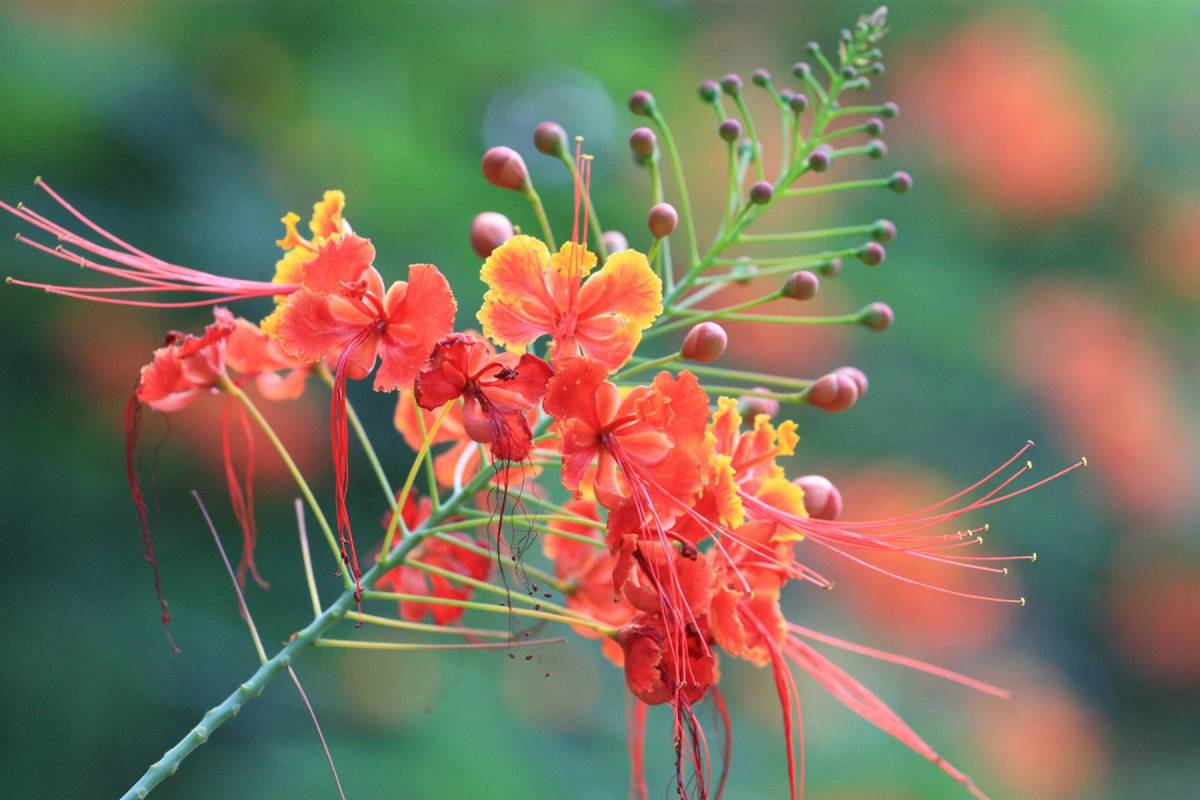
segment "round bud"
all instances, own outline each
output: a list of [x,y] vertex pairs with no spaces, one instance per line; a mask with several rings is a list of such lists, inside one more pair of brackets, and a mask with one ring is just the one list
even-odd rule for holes
[[870,118],[864,125],[864,129],[867,134],[871,136],[878,136],[882,134],[885,128],[885,126],[882,120],[878,118]]
[[652,157],[656,147],[656,135],[651,129],[644,127],[639,127],[632,132],[629,141],[630,147],[633,154],[639,158],[643,159]]
[[648,215],[648,227],[654,239],[661,239],[671,234],[675,229],[678,223],[678,214],[673,206],[668,203],[659,203],[652,207]]
[[808,166],[812,171],[820,173],[829,169],[833,162],[832,154],[829,148],[822,146],[812,152],[808,159]]
[[529,184],[529,175],[525,164],[521,156],[514,150],[507,147],[500,146],[489,149],[484,155],[482,163],[482,169],[485,179],[498,187],[516,190],[521,190]]
[[567,134],[562,126],[552,121],[547,121],[539,124],[536,128],[533,136],[535,147],[543,154],[554,157],[561,157],[567,153]]
[[743,139],[738,143],[736,153],[739,160],[746,161],[751,159],[755,150],[754,144],[747,139]]
[[816,295],[819,289],[820,282],[816,275],[809,271],[796,271],[786,281],[782,289],[782,295],[787,298],[804,301],[810,299]]
[[898,171],[891,176],[888,183],[888,188],[898,194],[902,194],[911,190],[913,183],[911,176],[906,172],[902,171]]
[[889,101],[883,104],[880,109],[880,112],[883,117],[888,119],[896,117],[899,113],[899,108],[897,104]]
[[779,98],[784,103],[790,106],[791,102],[795,96],[795,92],[788,88],[783,88],[778,91]]
[[801,79],[805,79],[811,77],[811,68],[809,64],[802,61],[793,65],[792,70],[794,76]]
[[841,69],[840,74],[843,79],[852,79],[856,77],[858,73],[854,66],[850,65],[847,65]]
[[838,489],[825,476],[815,475],[809,475],[795,478],[792,482],[804,491],[803,503],[809,518],[827,520],[836,520],[841,514],[843,506],[842,498]]
[[877,242],[872,241],[862,246],[856,253],[857,257],[866,265],[870,267],[880,266],[886,258],[886,252],[884,247]]
[[511,238],[514,234],[514,229],[509,219],[504,215],[497,212],[484,212],[477,215],[472,222],[470,228],[470,237],[471,245],[476,254],[485,259],[490,256],[493,250]]
[[751,203],[757,205],[764,205],[770,202],[773,196],[773,188],[770,182],[764,180],[755,182],[751,187],[749,191],[749,198]]
[[771,81],[770,73],[765,68],[756,68],[752,74],[752,82],[759,87],[766,87]]
[[720,83],[722,90],[731,96],[738,96],[742,87],[742,80],[737,74],[729,73],[721,78]]
[[805,51],[811,56],[815,57],[819,53],[821,49],[819,44],[814,41],[809,41],[805,46]]
[[728,342],[727,334],[721,326],[714,322],[709,321],[699,323],[692,327],[686,336],[681,349],[682,356],[688,360],[704,363],[716,360],[724,353]]
[[742,124],[736,119],[729,118],[723,121],[719,125],[718,132],[721,138],[727,142],[734,142],[742,135]]
[[626,238],[620,231],[611,230],[603,233],[602,240],[607,252],[612,253],[622,251],[629,248],[628,242]]
[[809,106],[808,98],[803,93],[795,93],[789,102],[790,107],[793,112],[797,114],[803,113]]
[[739,262],[731,266],[729,274],[737,285],[748,285],[758,271],[757,265],[751,263],[743,257]]
[[847,410],[854,405],[858,398],[858,384],[848,376],[834,372],[825,375],[815,381],[806,392],[806,398],[811,405],[833,413],[839,413]]
[[852,380],[856,385],[859,397],[865,396],[869,387],[869,381],[863,372],[856,367],[850,366],[844,366],[836,369],[835,372]]
[[876,302],[868,305],[860,312],[860,323],[871,330],[878,331],[883,331],[891,327],[894,321],[894,313],[890,306],[881,302]]
[[[769,418],[774,417],[780,410],[780,401],[767,397],[747,395],[738,399],[737,411],[745,418],[753,421],[760,415],[765,415]],[[767,391],[764,389],[756,389],[756,391]]]
[[884,158],[888,152],[887,144],[881,140],[873,140],[868,143],[868,155],[871,159],[878,160]]
[[699,85],[698,93],[702,101],[710,103],[715,102],[719,96],[720,86],[716,81],[710,80],[705,80]]
[[642,90],[638,90],[631,95],[628,101],[628,106],[631,112],[640,116],[651,116],[655,108],[655,102],[653,96],[648,91]]
[[836,277],[842,269],[843,263],[841,258],[834,257],[817,268],[822,275],[828,277]]
[[896,227],[890,220],[878,220],[873,224],[871,234],[875,241],[882,243],[886,243],[892,241],[896,235]]

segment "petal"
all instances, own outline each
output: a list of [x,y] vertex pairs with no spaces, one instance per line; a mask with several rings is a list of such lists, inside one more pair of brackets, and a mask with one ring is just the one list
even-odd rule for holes
[[526,305],[504,301],[494,291],[488,291],[485,295],[483,304],[476,316],[482,327],[484,334],[495,343],[513,352],[522,352],[524,348],[542,336],[551,333],[552,326],[548,319],[548,315],[543,313],[536,317],[529,314]]
[[625,323],[617,316],[599,316],[581,321],[576,331],[576,339],[581,350],[589,357],[603,362],[611,373],[623,367],[640,343],[642,327],[635,323]]
[[344,285],[358,281],[374,261],[375,249],[369,240],[355,235],[350,235],[340,239],[327,240],[320,248],[315,257],[304,265],[303,284],[306,289],[323,294],[337,294],[343,291]]
[[544,276],[550,257],[545,245],[537,239],[527,236],[515,236],[493,251],[481,268],[481,279],[490,287],[484,298],[484,303],[477,316],[489,338],[507,347],[518,349],[534,341],[538,336],[549,333],[556,315],[554,303],[548,291]]
[[597,413],[597,396],[606,382],[607,370],[604,365],[590,359],[576,358],[563,360],[558,366],[557,372],[548,383],[543,405],[548,413],[560,420],[577,419],[585,421],[594,432],[603,427]]
[[314,204],[313,211],[309,226],[314,237],[326,238],[343,233],[343,220],[342,216],[345,206],[345,197],[343,192],[338,190],[329,190],[324,193],[322,200]]
[[[412,390],[401,390],[393,417],[394,427],[403,437],[407,445],[414,450],[419,449],[423,441],[422,430],[429,432],[438,414],[437,410],[420,409],[420,422],[417,415],[418,409],[415,403]],[[433,436],[433,444],[457,439],[453,430],[458,426],[453,424],[455,417],[461,418],[461,407],[456,405],[447,412],[442,424]]]
[[[508,408],[530,408],[540,402],[546,391],[546,386],[553,373],[551,367],[542,359],[530,354],[524,354],[511,366],[505,365],[507,369],[495,377],[481,381],[483,390],[493,403]],[[504,361],[497,360],[501,365]]]
[[330,310],[328,300],[322,295],[310,291],[302,290],[291,295],[279,310],[278,322],[275,326],[277,338],[284,352],[304,363],[313,363],[334,352],[356,335],[358,329],[334,317]]
[[436,342],[451,332],[457,308],[453,294],[446,279],[434,265],[416,264],[409,268],[407,290],[400,301],[388,309],[388,327],[382,338],[380,349],[382,362],[374,384],[375,391],[390,391],[411,384],[422,364],[432,351]]
[[645,256],[633,250],[625,250],[610,255],[601,269],[586,280],[579,293],[578,316],[580,320],[604,314],[618,314],[627,322],[638,326],[639,330],[649,326],[662,311],[662,283],[650,267]]

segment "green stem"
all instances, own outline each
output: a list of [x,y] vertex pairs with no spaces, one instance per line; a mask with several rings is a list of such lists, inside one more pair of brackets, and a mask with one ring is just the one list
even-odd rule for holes
[[686,369],[698,375],[736,380],[768,385],[773,385],[788,388],[805,389],[811,385],[812,381],[787,377],[764,373],[714,367],[704,364],[689,364],[674,365],[673,368]]
[[691,208],[690,200],[681,159],[673,137],[665,119],[655,107],[651,109],[651,119],[659,130],[672,163],[672,167],[680,195],[680,211],[686,230],[689,246],[689,272],[699,263],[700,259],[695,227],[695,223]]
[[765,169],[763,165],[760,143],[755,130],[753,119],[739,90],[734,96],[734,101],[740,116],[745,124],[748,137],[752,147],[752,159],[755,169],[757,180],[765,180]]
[[626,368],[613,377],[613,380],[626,379],[633,375],[644,371],[651,370],[662,367],[682,359],[682,355],[679,351],[672,354],[658,358],[644,361],[640,363]]
[[554,238],[551,226],[539,195],[531,183],[527,183],[522,193],[530,203],[542,230],[545,241],[551,251],[555,252],[558,248]]
[[678,316],[683,318],[675,321],[656,326],[645,333],[643,338],[651,338],[658,335],[690,326],[700,322],[716,319],[735,319],[739,317],[735,312],[769,303],[782,298],[782,290],[777,290],[760,297],[751,299],[735,305],[709,311],[699,312],[689,312],[667,307],[665,314],[669,316]]
[[825,184],[815,186],[799,188],[788,188],[783,193],[783,197],[803,197],[841,191],[865,188],[885,188],[891,185],[891,177],[883,178],[865,179]]
[[874,224],[863,224],[865,225],[846,226],[787,233],[758,234],[760,235],[743,234],[737,238],[737,243],[766,243],[804,241],[816,239],[855,235],[870,235],[874,230]]
[[342,576],[344,585],[350,588],[353,584],[348,569],[342,568],[341,548],[322,510],[303,475],[282,442],[263,415],[247,395],[228,378],[222,377],[217,386],[241,403],[267,437],[279,455],[295,481],[304,499],[316,518]]

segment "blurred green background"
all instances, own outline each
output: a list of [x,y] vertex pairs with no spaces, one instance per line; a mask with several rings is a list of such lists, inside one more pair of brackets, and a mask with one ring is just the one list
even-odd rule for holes
[[[904,199],[885,192],[787,206],[777,229],[893,219],[901,232],[881,270],[850,263],[814,304],[829,314],[881,298],[894,305],[898,323],[883,336],[859,328],[797,333],[733,328],[732,361],[806,375],[851,362],[871,376],[871,393],[848,415],[797,410],[803,442],[794,469],[829,474],[843,489],[850,518],[912,508],[969,483],[1032,437],[1041,476],[1087,453],[1093,467],[990,513],[992,550],[1040,554],[1000,588],[1031,599],[1023,610],[967,603],[818,562],[839,580],[836,592],[792,591],[787,612],[803,625],[950,666],[1015,690],[1007,703],[848,654],[830,653],[892,704],[929,742],[997,798],[1195,798],[1200,778],[1200,547],[1197,501],[1200,353],[1199,12],[1192,2],[1077,3],[893,3],[886,73],[870,96],[900,102],[902,115],[888,123],[889,159],[840,174],[912,171],[918,186]],[[436,262],[453,279],[468,326],[481,293],[466,231],[474,213],[493,208],[534,229],[522,199],[484,183],[477,164],[485,147],[507,143],[524,154],[561,231],[571,190],[561,170],[531,148],[534,124],[556,118],[597,155],[593,188],[604,221],[645,248],[646,178],[626,155],[631,90],[652,89],[682,142],[709,232],[723,164],[711,113],[694,98],[698,80],[763,66],[784,77],[811,37],[828,43],[865,8],[830,1],[771,4],[232,3],[10,2],[0,8],[0,197],[50,209],[29,182],[38,173],[102,224],[160,257],[244,277],[270,276],[282,212],[305,211],[326,187],[346,189],[354,228],[374,238],[387,279],[415,260]],[[168,328],[199,328],[205,313],[122,312],[5,287],[0,293],[2,604],[0,793],[7,797],[114,797],[256,666],[221,565],[186,492],[201,489],[229,543],[236,538],[213,445],[216,399],[146,424],[147,460],[157,450],[160,561],[182,655],[172,655],[162,636],[124,482],[120,415],[139,368]],[[591,642],[571,641],[528,663],[491,653],[396,656],[312,652],[299,664],[351,798],[623,797],[627,780],[621,678]],[[278,680],[159,789],[159,797],[334,797],[325,762],[291,686]],[[802,681],[811,798],[961,798],[960,786]],[[262,456],[259,565],[272,586],[248,599],[267,642],[282,641],[308,617],[288,485],[268,455]],[[777,709],[769,674],[725,659],[723,682],[736,722],[731,797],[782,798],[787,787]],[[315,384],[302,402],[270,409],[327,499],[325,392]],[[394,481],[411,458],[390,426],[393,399],[352,386],[352,396],[376,434]],[[4,273],[45,281],[70,269],[12,242],[13,219],[0,253]],[[670,768],[667,722],[655,713],[647,746],[652,796],[667,797]],[[364,464],[354,461],[353,507],[364,528],[381,509]],[[337,584],[324,563],[318,571],[328,597]]]

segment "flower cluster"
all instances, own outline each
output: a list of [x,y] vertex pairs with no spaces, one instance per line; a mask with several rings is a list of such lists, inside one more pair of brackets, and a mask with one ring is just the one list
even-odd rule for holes
[[[679,795],[721,796],[728,757],[719,776],[695,707],[711,700],[727,729],[732,724],[720,688],[720,658],[740,659],[772,671],[781,711],[790,795],[802,789],[795,737],[799,711],[793,668],[809,675],[843,703],[941,768],[979,797],[981,793],[877,697],[813,646],[840,647],[923,670],[995,695],[1003,691],[938,667],[842,641],[788,620],[786,596],[794,586],[834,588],[814,564],[831,557],[965,599],[1024,604],[1023,598],[971,594],[914,578],[872,560],[879,553],[1003,575],[1002,562],[1036,557],[969,555],[985,528],[959,525],[963,516],[1028,491],[1045,480],[1013,487],[1030,467],[1022,449],[982,479],[935,505],[889,519],[844,521],[839,490],[821,475],[788,475],[799,440],[796,421],[775,421],[783,402],[845,412],[868,391],[867,377],[851,366],[809,380],[709,366],[725,352],[727,319],[781,325],[858,325],[884,331],[894,315],[882,302],[838,317],[755,314],[751,308],[783,299],[804,303],[850,258],[878,267],[896,230],[888,220],[821,230],[751,234],[759,218],[790,198],[854,189],[909,190],[908,174],[835,182],[817,179],[845,158],[885,156],[879,136],[895,105],[848,106],[840,95],[865,90],[881,68],[882,9],[843,33],[834,65],[816,44],[793,70],[797,88],[778,88],[764,69],[751,78],[780,116],[785,136],[776,178],[771,180],[741,79],[735,74],[701,84],[700,99],[714,109],[729,176],[720,225],[709,248],[701,250],[678,152],[656,98],[643,90],[630,97],[630,109],[653,125],[633,131],[630,148],[651,179],[647,251],[629,248],[626,235],[602,229],[590,196],[591,157],[554,122],[537,126],[533,144],[568,169],[575,184],[573,235],[560,248],[521,155],[507,147],[492,148],[482,160],[488,182],[528,197],[543,235],[524,235],[495,211],[477,216],[470,232],[486,291],[476,317],[483,333],[456,329],[457,301],[439,267],[418,263],[390,285],[375,265],[376,248],[348,224],[344,194],[330,190],[314,206],[307,239],[297,231],[298,214],[285,215],[280,257],[272,281],[230,279],[171,264],[134,248],[82,215],[39,179],[38,185],[103,241],[87,239],[21,205],[3,208],[62,241],[58,247],[22,242],[118,280],[118,286],[87,288],[13,281],[66,296],[138,306],[214,305],[214,321],[198,336],[171,332],[144,369],[127,411],[127,470],[157,588],[159,579],[134,457],[140,410],[178,413],[204,395],[225,395],[223,438],[230,501],[243,531],[242,573],[262,582],[254,561],[253,440],[258,426],[290,469],[340,568],[345,593],[288,646],[356,646],[323,634],[342,619],[432,634],[503,638],[510,649],[529,644],[515,622],[526,617],[559,623],[601,643],[605,656],[623,669],[632,709],[633,795],[647,796],[641,749],[648,706],[667,706],[673,719],[674,784]],[[329,422],[336,524],[329,525],[312,491],[246,389],[274,402],[297,397],[314,374],[331,386]],[[416,456],[398,492],[347,399],[347,383],[370,378],[376,392],[396,393],[395,427]],[[351,428],[385,491],[385,533],[369,569],[362,569],[347,505]],[[233,316],[222,304],[270,296],[277,305],[259,325]],[[858,236],[867,238],[854,246],[769,255],[761,247]],[[467,610],[509,614],[508,632],[461,627]],[[751,300],[712,306],[725,289],[764,282],[775,287]],[[235,411],[248,453],[240,474],[228,444]],[[665,202],[660,158],[664,151],[680,192],[677,205]],[[684,333],[677,349],[640,356],[641,344]],[[365,601],[398,602],[399,618],[366,614]],[[527,550],[533,534],[541,536],[544,569]],[[472,599],[481,594],[499,595],[501,606]],[[424,468],[425,496],[415,487]]]

